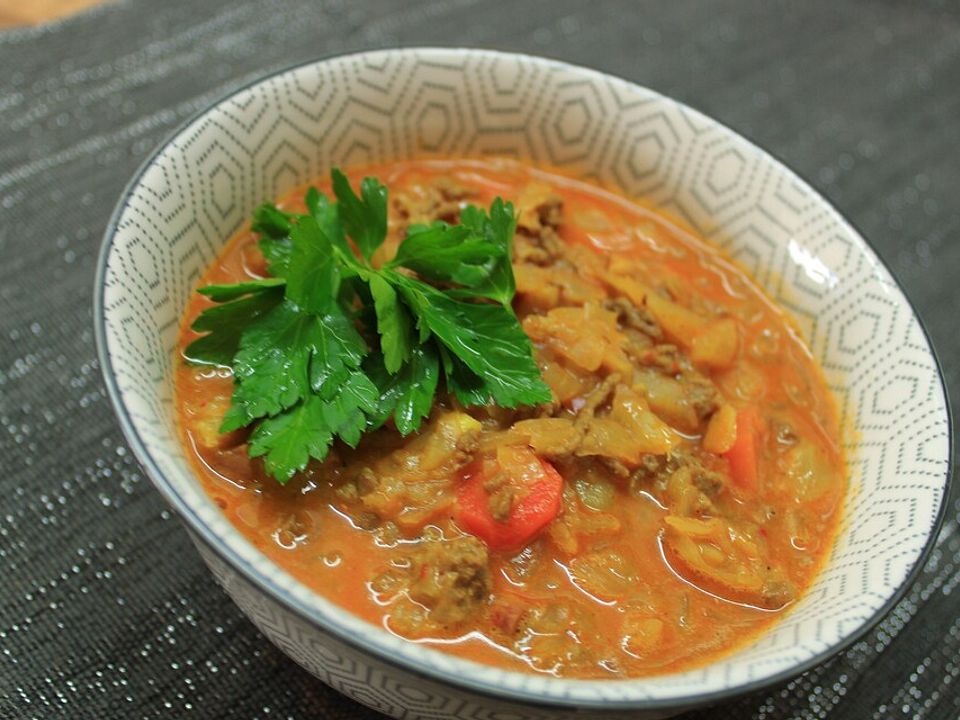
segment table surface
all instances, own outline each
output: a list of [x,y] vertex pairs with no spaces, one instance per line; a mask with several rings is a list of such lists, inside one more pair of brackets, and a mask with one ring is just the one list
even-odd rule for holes
[[[671,3],[473,0],[366,1],[215,0],[208,2],[131,0],[107,5],[57,23],[0,34],[0,461],[0,718],[58,718],[376,718],[308,676],[266,641],[211,580],[181,526],[146,479],[123,442],[103,390],[93,342],[91,301],[95,258],[111,208],[137,165],[180,121],[232,88],[275,67],[347,50],[395,45],[456,44],[528,51],[595,67],[657,89],[713,116],[772,151],[807,178],[862,230],[899,278],[930,330],[956,404],[960,387],[960,297],[954,277],[960,266],[960,15],[952,2],[837,2],[821,3],[675,0]],[[687,717],[710,718],[957,718],[960,713],[960,539],[956,494],[952,495],[944,530],[918,582],[881,625],[845,653],[793,681]]]
[[37,24],[65,17],[101,3],[105,0],[30,0],[26,2],[22,0],[0,0],[0,28]]

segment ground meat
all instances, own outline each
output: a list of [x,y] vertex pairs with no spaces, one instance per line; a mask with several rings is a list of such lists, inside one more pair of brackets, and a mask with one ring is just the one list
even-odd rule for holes
[[356,508],[354,504],[380,489],[381,481],[371,468],[362,465],[356,472],[344,477],[335,490],[338,497],[351,505],[353,519],[357,526],[367,530],[373,529],[379,525],[379,517],[376,512]]
[[462,201],[473,196],[474,192],[459,183],[448,177],[440,177],[435,180],[432,186],[439,194],[444,201]]
[[397,525],[390,521],[382,523],[373,531],[376,537],[379,545],[387,547],[392,546],[398,543],[402,537],[402,533]]
[[501,407],[492,403],[489,403],[485,405],[470,407],[469,410],[470,415],[488,427],[506,427],[523,418],[524,406],[514,409]]
[[558,235],[557,230],[562,220],[563,203],[561,197],[551,193],[545,195],[534,205],[521,212],[514,241],[513,252],[515,263],[527,262],[536,265],[549,265],[564,257],[565,249],[562,239]]
[[557,400],[551,400],[550,402],[535,406],[534,418],[546,418],[557,417],[564,408]]
[[501,486],[490,494],[488,500],[488,507],[494,519],[499,522],[506,522],[510,515],[514,502],[516,493],[513,488],[506,486]]
[[630,476],[633,483],[641,487],[646,487],[651,485],[657,481],[662,476],[670,474],[677,468],[671,465],[671,459],[665,455],[644,454],[642,457],[638,466]]
[[487,604],[491,590],[491,583],[486,546],[472,535],[458,538],[429,540],[421,542],[417,547],[411,565],[413,580],[407,592],[412,600],[428,608],[431,621],[443,626],[457,625],[473,616]]
[[359,496],[356,483],[352,481],[348,481],[342,483],[336,487],[334,492],[340,499],[348,502],[352,502],[357,500]]
[[702,375],[694,371],[687,371],[680,378],[686,385],[691,404],[698,418],[702,422],[711,416],[719,408],[718,392],[712,382]]
[[406,222],[402,224],[427,223],[439,220],[453,224],[458,221],[461,207],[474,193],[449,178],[439,178],[419,193],[409,192],[392,195],[393,210],[398,217]]
[[683,370],[683,361],[685,360],[680,351],[675,345],[664,343],[646,349],[637,359],[642,363],[655,368],[669,375],[675,375]]
[[290,548],[306,538],[307,534],[313,529],[313,521],[310,515],[300,511],[295,511],[285,516],[276,530],[276,539],[278,543],[285,547]]
[[718,512],[716,503],[725,486],[725,475],[711,467],[709,459],[684,449],[662,456],[647,455],[630,476],[629,485],[632,492],[651,492],[659,498],[662,503],[670,508],[672,513],[688,517],[715,517]]
[[602,465],[615,476],[621,478],[626,478],[630,477],[631,471],[623,462],[611,457],[602,456],[598,458]]
[[643,364],[653,368],[681,383],[684,387],[684,394],[699,423],[709,418],[719,407],[719,393],[710,379],[694,368],[690,361],[675,345],[663,343],[642,350],[634,356]]
[[512,411],[512,415],[510,419],[514,422],[518,422],[524,420],[556,417],[560,415],[564,409],[561,403],[555,400],[538,405],[526,406],[521,406]]
[[608,402],[614,390],[621,380],[621,376],[617,373],[611,373],[596,387],[584,398],[584,403],[578,411],[578,420],[583,419],[585,420],[593,416],[595,412]]
[[700,463],[696,463],[693,467],[693,483],[699,490],[712,499],[716,497],[724,485],[724,477],[721,473],[707,468]]
[[376,529],[380,526],[381,520],[380,516],[376,513],[371,511],[360,511],[352,515],[352,518],[355,525],[361,529],[371,531]]
[[540,266],[551,265],[563,256],[564,251],[563,242],[554,229],[547,227],[539,229],[535,234],[529,234],[518,229],[514,239],[513,256],[515,263],[528,263]]
[[483,487],[488,496],[487,505],[492,516],[499,522],[505,522],[509,516],[514,503],[516,492],[510,479],[501,473],[497,473],[483,483]]
[[630,474],[631,482],[639,488],[650,487],[654,485],[663,485],[679,470],[683,468],[689,470],[688,476],[692,485],[709,500],[714,500],[723,488],[725,481],[724,474],[710,467],[699,457],[693,453],[681,450],[665,455],[656,455],[650,454],[643,456],[639,466]]
[[580,638],[596,633],[597,629],[586,614],[580,612],[574,607],[559,603],[533,606],[521,617],[516,630],[518,637],[515,647],[529,657],[537,659],[542,669],[550,669],[584,667],[594,664],[597,658],[591,648],[586,647]]
[[457,452],[463,454],[467,457],[471,457],[476,452],[479,447],[480,431],[468,431],[459,437],[456,444]]
[[544,185],[533,183],[524,187],[518,199],[519,211],[517,226],[519,232],[531,236],[537,236],[542,229],[557,230],[562,222],[563,204],[563,199]]
[[555,194],[551,194],[546,197],[544,201],[536,207],[536,210],[541,226],[551,228],[555,230],[559,227],[562,219],[563,201],[559,195]]
[[369,467],[363,466],[358,470],[342,476],[335,490],[338,497],[343,500],[349,502],[357,501],[363,495],[368,494],[376,489],[378,482],[377,477]]
[[643,307],[637,307],[624,297],[618,297],[607,300],[604,305],[606,309],[617,313],[620,325],[625,328],[635,330],[652,339],[660,341],[663,337],[663,332],[647,308]]
[[639,358],[645,357],[646,353],[653,348],[654,342],[648,335],[635,329],[626,326],[622,331],[623,335],[627,338],[628,342],[624,349],[630,357],[635,360]]
[[761,590],[761,599],[763,606],[768,609],[780,609],[796,598],[797,592],[795,587],[788,580],[780,579],[770,578],[765,581]]

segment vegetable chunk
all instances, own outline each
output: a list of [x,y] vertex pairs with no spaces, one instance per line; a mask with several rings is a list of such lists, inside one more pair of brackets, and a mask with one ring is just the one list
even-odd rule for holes
[[[482,460],[467,469],[458,492],[454,518],[463,529],[481,538],[491,550],[500,551],[517,549],[529,542],[559,514],[563,479],[550,463],[540,459],[529,449],[508,446],[498,448],[495,459]],[[509,499],[505,507],[492,505],[490,501],[499,493]]]

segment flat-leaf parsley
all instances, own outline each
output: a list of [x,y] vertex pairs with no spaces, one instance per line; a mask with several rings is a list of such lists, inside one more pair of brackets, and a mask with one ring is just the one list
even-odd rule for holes
[[550,401],[551,395],[533,359],[532,348],[510,306],[516,289],[511,264],[511,245],[517,219],[512,204],[497,198],[488,211],[474,206],[463,208],[458,226],[442,222],[410,226],[393,259],[376,269],[370,260],[387,235],[388,189],[373,177],[362,180],[358,197],[343,172],[332,170],[333,201],[311,186],[306,195],[307,214],[287,213],[268,203],[254,212],[253,225],[271,277],[198,289],[217,304],[201,313],[190,327],[203,334],[183,351],[188,362],[229,367],[234,374],[234,392],[220,432],[253,426],[248,445],[251,457],[263,457],[267,471],[283,484],[314,459],[323,460],[337,437],[353,448],[365,432],[378,428],[390,418],[403,436],[416,431],[430,411],[442,376],[445,389],[464,405],[493,403],[510,408]]

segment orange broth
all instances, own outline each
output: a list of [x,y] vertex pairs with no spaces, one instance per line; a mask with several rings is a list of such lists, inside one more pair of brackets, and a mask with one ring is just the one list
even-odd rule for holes
[[[183,442],[202,486],[236,528],[275,563],[310,588],[372,624],[442,651],[502,668],[572,677],[634,677],[694,668],[748,643],[781,617],[812,582],[832,545],[847,481],[835,404],[811,355],[788,318],[735,263],[668,216],[582,181],[508,161],[420,160],[350,170],[351,182],[374,175],[396,196],[418,197],[441,177],[469,193],[469,203],[486,207],[498,195],[524,208],[524,197],[546,192],[562,201],[562,218],[554,230],[567,248],[588,248],[545,268],[573,270],[577,286],[559,290],[560,302],[585,288],[608,308],[617,293],[599,277],[604,273],[641,277],[660,294],[710,322],[732,318],[736,328],[736,356],[725,366],[695,366],[676,374],[632,359],[638,376],[692,393],[713,393],[708,401],[680,403],[684,413],[696,404],[694,425],[670,425],[680,460],[649,460],[649,472],[627,461],[558,454],[555,465],[564,479],[563,509],[554,524],[521,549],[488,553],[486,596],[465,620],[435,622],[406,575],[419,544],[465,536],[452,511],[465,460],[443,461],[433,474],[403,475],[404,459],[426,451],[425,439],[450,412],[465,412],[483,422],[477,453],[507,443],[514,419],[445,404],[414,438],[401,439],[388,428],[364,438],[357,449],[336,447],[336,462],[314,463],[283,487],[246,456],[243,434],[226,443],[211,436],[229,402],[232,380],[229,370],[193,366],[177,359],[176,398]],[[704,435],[721,407],[757,409],[758,486],[739,487],[723,454],[704,451]],[[408,498],[393,512],[344,487],[358,464],[393,478],[397,487],[430,487],[428,510],[418,517]],[[583,396],[600,385],[610,369],[585,370],[569,360],[558,340],[535,341],[536,358],[550,379],[565,371],[584,392],[558,404],[553,416],[574,421]],[[245,228],[229,241],[199,284],[235,282],[264,274],[255,233]],[[549,313],[519,280],[515,306],[521,319]],[[188,326],[211,302],[195,293],[184,314],[180,348],[198,336]],[[404,219],[391,204],[389,254],[403,232]],[[665,357],[686,342],[668,334],[650,346]],[[280,208],[303,211],[303,188],[279,200]],[[631,387],[649,400],[651,390],[639,379]]]

